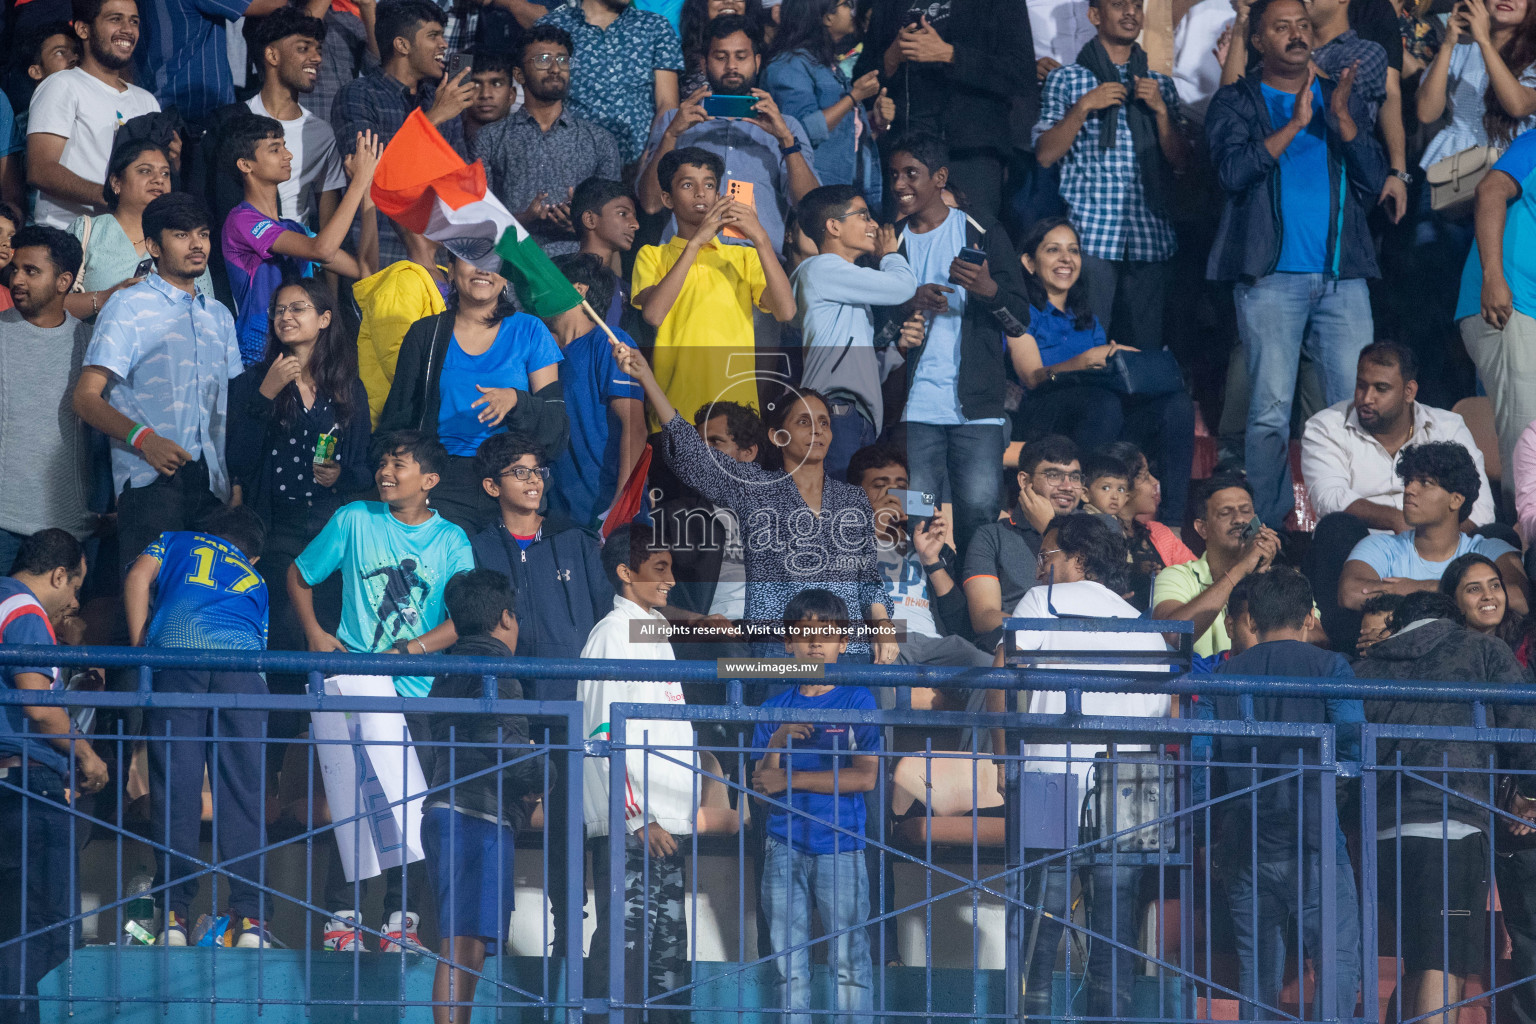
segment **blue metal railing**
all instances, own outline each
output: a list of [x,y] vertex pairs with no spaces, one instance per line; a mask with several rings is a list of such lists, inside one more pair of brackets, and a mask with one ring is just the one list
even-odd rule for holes
[[[744,706],[739,680],[727,680],[727,705],[615,704],[609,741],[582,744],[582,708],[574,703],[495,700],[495,677],[718,682],[717,665],[699,662],[506,660],[434,656],[152,651],[127,649],[0,647],[0,664],[135,669],[137,689],[104,693],[0,691],[0,705],[51,705],[105,709],[190,708],[465,716],[512,713],[562,727],[572,741],[499,752],[492,774],[531,756],[558,760],[564,802],[563,844],[541,832],[539,896],[564,879],[563,945],[551,959],[542,935],[531,964],[486,961],[480,999],[490,1005],[571,1021],[583,1012],[618,1022],[683,1001],[694,1020],[788,1019],[772,970],[790,952],[829,949],[851,923],[779,949],[761,947],[747,935],[759,896],[748,867],[758,862],[753,817],[775,811],[805,819],[790,797],[753,795],[750,766],[763,752],[742,729],[787,723],[862,724],[917,737],[969,728],[970,750],[882,749],[869,822],[875,1013],[882,1019],[1016,1019],[1041,1003],[1022,983],[1043,954],[1025,939],[1035,921],[1059,923],[1069,937],[1047,1006],[1065,1016],[1090,982],[1080,967],[1108,955],[1112,972],[1131,959],[1146,964],[1154,982],[1133,985],[1136,1016],[1162,1020],[1211,1019],[1220,1001],[1248,998],[1223,951],[1233,948],[1219,884],[1227,871],[1212,837],[1243,807],[1255,880],[1262,801],[1293,786],[1299,832],[1281,844],[1298,857],[1311,848],[1298,823],[1329,807],[1362,769],[1338,759],[1333,725],[1254,721],[1250,700],[1236,721],[1083,715],[1081,693],[1223,694],[1453,702],[1473,706],[1536,703],[1536,686],[1188,675],[1181,670],[1188,640],[1167,656],[1173,674],[1073,672],[1050,668],[959,669],[910,666],[828,666],[828,682],[897,689],[896,710],[792,710]],[[193,1007],[258,1008],[266,1015],[338,1006],[364,1015],[438,1003],[422,979],[440,954],[384,965],[377,956],[271,951],[189,953],[80,946],[73,932],[87,920],[112,918],[120,936],[131,896],[122,887],[128,859],[168,853],[165,837],[140,835],[120,801],[106,819],[71,806],[66,817],[72,838],[89,828],[112,847],[112,896],[53,924],[69,934],[67,963],[45,985],[50,1012],[64,1000],[86,1019],[105,1019],[138,1006],[190,1012]],[[714,818],[735,817],[735,832],[689,835],[687,905],[695,923],[735,899],[736,934],[718,963],[704,957],[695,931],[687,960],[694,975],[673,986],[627,988],[625,908],[634,895],[616,870],[605,893],[607,977],[585,977],[582,899],[585,887],[582,764],[608,756],[609,821],[621,822],[625,758],[608,755],[631,752],[682,764],[708,753],[720,766],[693,768],[695,808],[710,788]],[[1385,775],[1445,786],[1440,768],[1375,764],[1375,742],[1382,737],[1536,745],[1536,734],[1474,727],[1369,725],[1364,728],[1359,911],[1322,901],[1318,934],[1309,941],[1301,879],[1293,887],[1291,948],[1317,954],[1314,999],[1261,1005],[1263,1017],[1343,1020],[1356,1014],[1333,1005],[1339,992],[1359,989],[1365,1019],[1378,1018],[1375,910],[1402,908],[1402,890],[1379,896],[1375,834],[1395,821],[1376,798],[1376,779]],[[1028,846],[1020,773],[1060,773],[1096,759],[1104,769],[1128,772],[1151,756],[1168,779],[1151,816],[1046,851]],[[1113,906],[1102,927],[1045,905],[1033,888],[1056,865],[1075,871],[1135,871],[1155,894],[1158,924],[1151,944],[1126,939],[1121,930],[1138,907]],[[263,830],[255,888],[288,913],[322,919],[332,911],[315,900],[314,859],[337,829],[365,815],[317,823],[313,805],[287,835]],[[485,694],[471,700],[336,696],[320,685],[325,674],[444,674],[487,676]],[[153,672],[174,667],[301,673],[311,680],[306,694],[187,695],[155,692]],[[913,688],[1068,691],[1064,715],[912,710]],[[1227,764],[1191,752],[1193,737],[1285,740],[1292,761]],[[1503,825],[1518,820],[1496,800],[1495,777],[1509,772],[1493,762],[1479,770],[1491,866],[1507,845]],[[920,759],[928,788],[920,815],[897,820],[891,813],[902,757]],[[1319,813],[1318,886],[1330,893],[1354,865],[1338,857],[1336,816]],[[1000,845],[992,846],[979,778],[988,761],[1001,763],[1006,781]],[[666,747],[631,734],[636,720],[685,721],[701,731],[693,744]],[[1338,977],[1338,914],[1360,915],[1359,977]],[[1179,633],[1180,623],[1010,623],[1009,628]],[[130,765],[135,738],[120,724],[96,742],[110,750],[115,787]],[[959,775],[960,828],[932,803],[940,777]],[[305,745],[305,794],[313,793],[320,741],[262,737],[263,746]],[[192,858],[196,874],[223,885],[233,872],[216,851]],[[274,876],[266,865],[302,852],[301,892]],[[1123,844],[1152,828],[1171,836],[1172,847],[1132,853]],[[1107,651],[1038,652],[1048,663],[1103,662]],[[1205,785],[1215,772],[1252,774],[1248,783],[1216,794]],[[964,943],[934,935],[954,924],[957,901],[970,924]],[[624,831],[612,829],[605,845],[610,864],[625,864]],[[23,777],[0,779],[0,794],[34,802]],[[984,752],[981,739],[991,727],[1007,732],[1004,751]],[[893,934],[897,952],[922,968],[888,969]],[[45,939],[45,931],[24,931],[0,951]],[[638,858],[642,884],[658,864],[647,848]],[[1063,756],[1030,749],[1041,741],[1070,744]],[[1516,977],[1494,986],[1505,997],[1532,980]],[[1471,1007],[1487,995],[1471,991],[1446,1002]],[[1123,752],[1137,742],[1159,748],[1149,756]],[[68,880],[75,895],[86,885],[84,868]],[[959,985],[946,963],[975,981]],[[1405,1022],[1439,1015],[1401,1011]]]

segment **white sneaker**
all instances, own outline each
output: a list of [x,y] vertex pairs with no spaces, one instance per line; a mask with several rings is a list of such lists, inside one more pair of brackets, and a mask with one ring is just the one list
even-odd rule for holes
[[420,943],[418,933],[419,915],[414,912],[407,912],[403,915],[397,911],[391,913],[385,926],[383,938],[380,945],[381,952],[388,953],[427,953],[426,948]]
[[335,911],[324,929],[323,948],[328,951],[351,952],[355,949],[360,952],[368,952],[362,932],[357,929],[358,913],[353,910]]

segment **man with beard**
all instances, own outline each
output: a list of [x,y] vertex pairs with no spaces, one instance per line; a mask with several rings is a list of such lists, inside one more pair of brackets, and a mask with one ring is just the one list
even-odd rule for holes
[[89,535],[94,525],[85,504],[89,449],[83,428],[66,402],[91,336],[91,327],[67,313],[63,304],[83,260],[79,240],[59,229],[35,225],[22,228],[15,234],[10,291],[15,307],[0,313],[0,378],[9,384],[0,400],[0,478],[8,481],[0,496],[0,567],[9,567],[25,538],[47,527],[64,527],[78,539]]
[[631,0],[574,0],[552,8],[540,23],[557,26],[570,34],[579,63],[572,67],[570,101],[573,110],[611,132],[618,144],[626,169],[640,158],[647,135],[657,112],[676,109],[683,58],[676,32],[662,15],[634,6]]
[[1232,282],[1240,336],[1252,389],[1246,432],[1245,464],[1254,488],[1257,513],[1268,526],[1278,527],[1295,504],[1287,449],[1292,402],[1303,346],[1322,371],[1329,404],[1347,400],[1359,352],[1372,340],[1373,324],[1366,279],[1380,275],[1366,216],[1378,203],[1388,162],[1369,129],[1370,111],[1354,90],[1355,66],[1343,70],[1333,82],[1319,79],[1310,65],[1314,33],[1301,0],[1257,0],[1250,9],[1251,45],[1262,57],[1259,68],[1213,95],[1205,123],[1211,160],[1227,201],[1209,259],[1207,277]]
[[200,201],[186,193],[170,193],[154,199],[143,211],[142,225],[155,268],[140,284],[117,291],[101,310],[73,398],[74,413],[111,439],[114,486],[117,493],[119,552],[124,564],[130,564],[161,532],[193,529],[206,513],[231,497],[231,483],[225,460],[228,381],[243,371],[234,319],[221,303],[195,286],[211,252],[209,213]]
[[[820,183],[811,162],[812,146],[799,120],[782,113],[768,92],[756,86],[762,63],[758,44],[749,31],[744,16],[726,14],[712,19],[706,27],[705,68],[709,84],[690,95],[679,109],[663,113],[653,127],[637,189],[644,211],[653,215],[663,208],[657,169],[661,157],[675,149],[694,147],[719,155],[726,169],[720,184],[720,195],[726,195],[729,183],[739,181],[752,184],[755,210],[776,251],[782,251],[785,219],[790,207]],[[750,118],[713,117],[704,110],[705,98],[714,95],[756,96],[754,111]],[[669,237],[675,230],[675,222],[664,233]]]
[[570,201],[576,186],[590,177],[618,178],[621,167],[618,145],[606,130],[571,111],[566,104],[573,60],[571,37],[565,30],[551,24],[537,24],[525,35],[514,77],[523,90],[523,108],[478,132],[472,154],[484,162],[490,189],[530,232],[545,251],[551,255],[575,252],[580,246],[570,220]]
[[[1266,526],[1250,534],[1248,527],[1254,517],[1254,494],[1243,477],[1220,475],[1203,482],[1191,497],[1195,530],[1206,542],[1206,552],[1197,560],[1166,568],[1156,577],[1152,601],[1153,619],[1192,621],[1195,635],[1194,653],[1203,658],[1216,657],[1232,647],[1222,612],[1235,585],[1250,574],[1268,571],[1280,549],[1279,536]],[[1176,642],[1176,636],[1168,635],[1170,642]]]
[[1494,521],[1495,509],[1480,450],[1460,414],[1417,403],[1417,366],[1412,351],[1392,342],[1376,342],[1360,352],[1353,399],[1322,410],[1307,421],[1302,438],[1301,467],[1313,507],[1320,517],[1305,566],[1318,596],[1324,627],[1338,646],[1358,634],[1358,618],[1339,608],[1336,598],[1338,577],[1350,550],[1370,533],[1398,533],[1408,528],[1403,515],[1403,485],[1395,470],[1398,454],[1406,445],[1434,441],[1454,441],[1472,454],[1481,488],[1462,529],[1470,534]]
[[1148,352],[1162,349],[1162,323],[1168,268],[1178,242],[1166,209],[1174,175],[1189,163],[1189,145],[1183,134],[1177,91],[1171,78],[1148,68],[1146,53],[1136,42],[1144,23],[1143,0],[1090,0],[1088,15],[1098,34],[1081,49],[1075,63],[1053,70],[1045,80],[1039,120],[1034,129],[1036,158],[1042,167],[1061,164],[1061,192],[1081,241],[1083,278],[1087,281],[1093,311],[1112,339]]
[[139,38],[139,13],[135,0],[75,0],[73,30],[83,45],[80,65],[49,76],[36,88],[29,109],[27,160],[28,183],[39,190],[33,220],[51,227],[66,228],[76,217],[98,212],[103,202],[102,188],[117,127],[136,116],[161,110],[159,103],[150,92],[129,83],[121,74],[130,63]]
[[330,123],[300,103],[300,96],[312,94],[320,72],[326,24],[297,7],[285,7],[254,24],[250,50],[263,71],[262,89],[246,103],[251,112],[276,119],[282,124],[285,144],[292,157],[292,176],[277,187],[283,217],[306,224],[313,223],[318,209],[318,223],[328,223],[348,183]]

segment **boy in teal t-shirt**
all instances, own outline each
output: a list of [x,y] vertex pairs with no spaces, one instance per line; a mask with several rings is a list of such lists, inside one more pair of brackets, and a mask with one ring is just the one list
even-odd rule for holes
[[[448,457],[438,441],[413,431],[398,431],[381,436],[374,445],[377,469],[375,476],[383,502],[359,501],[344,506],[295,560],[289,572],[289,592],[311,651],[389,652],[421,654],[445,650],[455,642],[456,634],[446,617],[443,593],[447,582],[454,574],[474,568],[471,546],[463,530],[440,517],[426,502]],[[324,632],[314,615],[312,589],[338,570],[342,574],[343,596],[341,622],[337,637]],[[403,696],[425,696],[431,688],[432,677],[395,677],[396,691]]]
[[[374,443],[375,479],[382,502],[358,501],[344,506],[289,567],[288,592],[311,651],[420,654],[442,651],[456,643],[457,634],[445,611],[444,590],[452,576],[475,568],[470,543],[464,532],[428,507],[428,497],[449,457],[440,442],[413,430],[382,434]],[[402,885],[402,869],[387,869],[382,951],[426,952],[416,936],[417,915],[405,906],[405,892],[426,893],[426,877],[419,862],[412,865],[408,887]],[[355,924],[362,893],[345,882],[339,857],[333,853],[323,898],[333,911],[323,940],[327,949],[346,951],[363,942]],[[315,618],[312,588],[339,570],[342,575],[343,597],[339,636],[326,633]],[[402,697],[426,697],[433,677],[395,676],[393,685]],[[423,716],[406,715],[412,738],[429,737]],[[425,777],[432,777],[431,747],[415,747]]]

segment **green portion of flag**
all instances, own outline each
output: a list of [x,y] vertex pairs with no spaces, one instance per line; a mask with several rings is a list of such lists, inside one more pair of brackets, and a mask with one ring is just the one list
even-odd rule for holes
[[556,316],[577,306],[582,302],[582,297],[532,238],[514,223],[505,230],[495,249],[503,261],[503,274],[513,286],[524,311],[541,318]]

